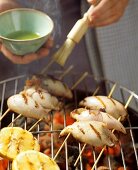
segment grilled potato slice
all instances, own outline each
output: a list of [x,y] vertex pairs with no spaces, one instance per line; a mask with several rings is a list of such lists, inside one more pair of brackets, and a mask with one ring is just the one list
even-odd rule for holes
[[32,133],[19,127],[6,127],[2,129],[1,128],[0,135],[0,156],[5,157],[11,160],[13,160],[17,155],[18,154],[23,151],[30,150],[35,150],[39,151],[40,150],[40,146],[37,140],[32,134]]
[[32,150],[28,150],[28,151],[21,152],[21,153],[17,155],[17,157],[13,160],[12,165],[12,170],[60,170],[57,164],[56,163],[56,162],[46,155],[40,152]]

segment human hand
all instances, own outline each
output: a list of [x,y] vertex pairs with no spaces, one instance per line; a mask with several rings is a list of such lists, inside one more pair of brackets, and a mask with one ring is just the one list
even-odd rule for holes
[[0,0],[0,12],[3,12],[10,9],[15,8],[19,8],[22,6],[20,4],[15,1],[17,0],[11,0],[13,1],[9,0]]
[[0,44],[0,50],[4,55],[7,58],[15,64],[27,64],[32,62],[33,61],[46,57],[49,53],[50,49],[53,45],[53,39],[50,37],[46,43],[35,53],[33,53],[22,56],[15,55],[13,54],[8,50],[6,48],[3,44]]
[[[90,21],[90,26],[95,27],[97,27],[109,25],[118,21],[123,15],[128,4],[128,1],[130,0],[101,0],[98,5],[94,7],[92,6],[90,8],[88,12],[88,16]],[[97,0],[87,0],[91,5],[94,5],[95,4]]]

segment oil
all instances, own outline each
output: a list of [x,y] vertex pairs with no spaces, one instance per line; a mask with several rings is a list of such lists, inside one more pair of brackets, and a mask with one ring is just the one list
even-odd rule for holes
[[14,32],[13,32],[7,35],[6,38],[17,40],[27,40],[39,38],[41,36],[37,33],[36,33],[29,31],[16,31]]

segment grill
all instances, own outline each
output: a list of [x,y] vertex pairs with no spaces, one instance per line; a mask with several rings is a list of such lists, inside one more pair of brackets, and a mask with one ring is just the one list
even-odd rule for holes
[[[68,108],[78,108],[78,102],[88,95],[96,94],[103,95],[107,95],[112,94],[112,97],[119,101],[125,105],[128,105],[127,109],[128,109],[129,116],[124,125],[127,130],[127,135],[123,135],[119,136],[120,140],[119,147],[120,145],[120,154],[116,156],[109,153],[103,153],[94,169],[100,169],[99,166],[106,166],[106,168],[112,170],[117,169],[117,167],[122,167],[124,170],[133,169],[133,170],[138,168],[138,161],[137,146],[138,138],[137,134],[138,128],[137,124],[138,118],[138,95],[126,88],[120,85],[115,82],[102,78],[96,77],[87,73],[79,74],[74,73],[70,68],[68,71],[58,71],[50,72],[48,73],[63,80],[68,86],[72,88],[74,96],[73,101],[67,101],[64,99],[65,106],[62,111],[63,115],[63,126],[64,128],[67,124],[68,115],[67,117]],[[80,156],[79,160],[76,167],[74,167],[74,161],[78,156],[81,151],[83,144],[73,141],[73,145],[70,139],[65,142],[64,146],[61,151],[62,154],[57,155],[56,160],[59,165],[62,169],[71,170],[69,169],[80,170],[88,170],[92,168],[93,164],[97,159],[99,153],[96,149],[91,146],[87,146],[83,152],[82,156]],[[57,148],[55,151],[55,143],[59,143],[58,147],[64,141],[61,139],[59,139],[55,142],[55,136],[59,135],[61,129],[55,129],[55,125],[54,118],[56,113],[52,111],[51,115],[51,119],[50,128],[46,129],[43,129],[43,123],[39,123],[34,126],[31,131],[40,141],[43,133],[44,137],[49,133],[49,144],[47,145],[50,157],[54,158],[57,152]],[[0,86],[1,92],[0,91],[1,99],[1,115],[7,110],[6,101],[8,97],[22,90],[24,85],[25,81],[28,77],[27,75],[23,75],[11,78],[0,82]],[[16,122],[18,122],[18,120],[15,113],[9,114],[9,113],[1,120],[1,128],[10,124],[10,126],[16,126]],[[35,120],[28,120],[28,118],[24,118],[19,121],[24,129],[30,129],[32,125],[37,121]],[[10,170],[10,163],[9,165],[7,170]],[[117,163],[117,166],[113,165]],[[94,159],[90,161],[89,159]],[[105,167],[100,167],[104,169]]]

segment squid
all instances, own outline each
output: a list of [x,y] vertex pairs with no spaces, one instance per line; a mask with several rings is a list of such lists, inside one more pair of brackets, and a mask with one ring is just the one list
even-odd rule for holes
[[94,121],[92,120],[102,122],[106,124],[108,129],[114,129],[119,131],[125,134],[126,134],[126,131],[124,126],[117,120],[112,116],[107,113],[97,110],[89,110],[84,108],[81,108],[73,110],[70,114],[71,117],[78,121]]
[[107,128],[106,124],[101,122],[95,121],[76,121],[78,122],[74,122],[73,124],[66,127],[61,131],[60,136],[61,137],[66,135],[70,133],[74,138],[81,142],[92,145],[92,146],[96,146],[96,147],[100,146],[104,146],[106,145],[110,147],[114,146],[117,142],[118,140],[114,134]]
[[107,96],[91,96],[87,97],[78,104],[82,107],[85,107],[92,110],[100,110],[107,113],[112,116],[116,119],[121,118],[120,120],[122,121],[126,119],[127,115],[127,111],[126,110],[122,104],[116,100],[112,98],[108,98]]
[[62,103],[58,101],[58,99],[54,96],[51,95],[47,92],[40,88],[39,89],[32,88],[22,91],[18,94],[16,94],[8,98],[7,103],[9,109],[19,114],[21,114],[27,117],[29,117],[37,119],[45,119],[47,118],[47,114],[52,110],[60,110],[62,106]]
[[42,87],[42,88],[46,90],[51,94],[55,96],[60,97],[71,99],[72,99],[73,95],[72,92],[66,84],[59,80],[54,78],[55,77],[50,76],[34,75],[30,80],[26,81],[26,87],[29,86],[37,86],[37,85]]
[[48,92],[45,90],[41,88],[38,88],[32,87],[27,89],[22,93],[24,94],[31,97],[32,99],[38,103],[43,107],[47,109],[56,110],[60,110],[63,105],[62,105],[63,103],[58,101],[57,97],[56,97],[52,95]]

